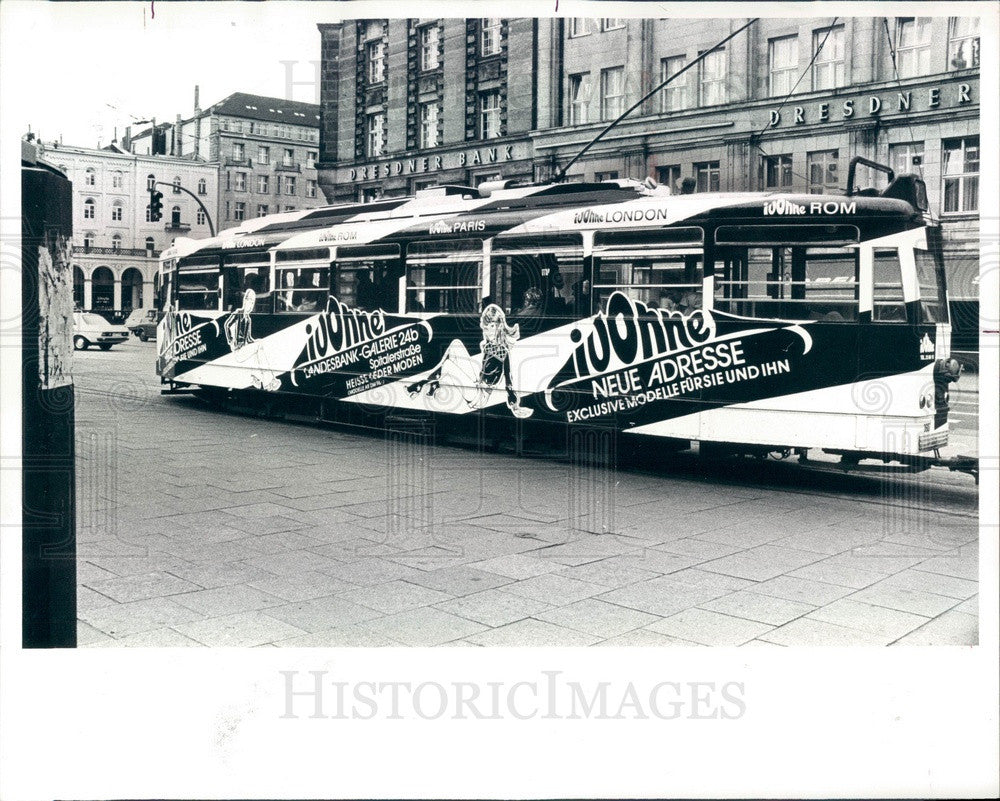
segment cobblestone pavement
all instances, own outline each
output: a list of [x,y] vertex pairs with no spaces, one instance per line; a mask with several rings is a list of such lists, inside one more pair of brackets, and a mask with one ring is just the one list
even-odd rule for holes
[[[827,475],[801,466],[750,462],[715,471],[688,457],[661,469],[594,470],[565,461],[428,444],[403,432],[390,437],[221,414],[183,396],[163,397],[153,369],[155,346],[132,341],[111,351],[76,354],[78,465],[79,642],[81,646],[498,646],[609,645],[613,646],[970,645],[978,642],[977,490],[971,478],[946,472],[888,479],[866,475]],[[975,417],[963,417],[961,451],[974,449]],[[966,388],[955,396],[974,412],[975,388],[964,378]]]

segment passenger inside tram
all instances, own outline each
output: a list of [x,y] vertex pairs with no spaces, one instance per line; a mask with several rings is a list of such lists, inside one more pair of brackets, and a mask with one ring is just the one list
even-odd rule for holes
[[358,269],[355,274],[356,279],[355,292],[354,294],[356,307],[367,311],[374,311],[377,304],[377,289],[375,283],[371,280],[368,269]]

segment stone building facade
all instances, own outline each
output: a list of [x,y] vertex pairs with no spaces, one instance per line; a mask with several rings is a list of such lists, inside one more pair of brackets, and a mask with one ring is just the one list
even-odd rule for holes
[[157,223],[149,219],[149,189],[154,181],[181,185],[194,191],[209,209],[215,208],[218,192],[218,165],[171,157],[140,155],[127,152],[114,145],[104,150],[54,144],[42,145],[45,158],[66,173],[73,185],[73,241],[74,305],[80,309],[97,311],[112,319],[121,320],[136,308],[153,308],[159,253],[180,236],[196,238],[209,236],[208,220],[192,198],[168,186],[157,186],[163,194],[163,218]]

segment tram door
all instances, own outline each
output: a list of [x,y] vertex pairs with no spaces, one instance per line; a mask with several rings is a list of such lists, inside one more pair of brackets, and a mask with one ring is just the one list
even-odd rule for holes
[[391,313],[398,313],[401,308],[404,271],[399,246],[394,244],[381,244],[377,245],[345,246],[337,247],[330,282],[330,293],[345,305],[367,311],[381,310]]

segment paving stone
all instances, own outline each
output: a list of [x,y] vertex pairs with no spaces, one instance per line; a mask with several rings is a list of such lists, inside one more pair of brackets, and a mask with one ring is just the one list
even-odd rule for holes
[[253,557],[246,560],[246,564],[252,567],[256,567],[275,575],[292,576],[305,572],[319,571],[329,573],[336,576],[334,571],[344,566],[338,562],[308,550],[298,550]]
[[919,628],[897,639],[892,645],[917,646],[974,646],[979,644],[978,617],[955,610],[951,610],[929,621]]
[[704,570],[756,581],[763,581],[784,574],[791,570],[819,561],[823,556],[813,552],[768,545],[764,545],[704,563],[698,566]]
[[923,616],[860,602],[845,598],[809,613],[808,618],[869,632],[885,638],[887,643],[893,641],[926,623],[928,618]]
[[120,602],[93,590],[83,584],[78,585],[76,594],[78,611],[83,610],[97,609],[103,607],[115,605]]
[[336,596],[330,596],[291,603],[267,608],[267,613],[270,617],[290,624],[300,630],[295,635],[303,631],[312,633],[351,625],[378,617],[379,613],[372,609],[355,603],[348,599]]
[[190,623],[179,624],[172,626],[180,633],[210,647],[250,647],[275,642],[302,634],[303,630],[261,612],[260,611],[239,613]]
[[729,593],[733,590],[707,586],[701,586],[675,581],[671,575],[629,585],[597,596],[601,600],[662,617],[670,616],[701,603]]
[[452,598],[449,594],[400,580],[374,586],[358,587],[340,593],[338,597],[383,613],[390,614],[442,602]]
[[964,556],[953,556],[946,554],[922,561],[914,566],[915,570],[963,579],[970,581],[977,581],[979,573],[978,559]]
[[455,614],[491,627],[500,627],[551,608],[551,605],[539,600],[512,594],[499,590],[488,590],[435,604],[435,608]]
[[610,638],[597,643],[594,645],[609,647],[704,647],[699,644],[640,628]]
[[512,583],[511,579],[465,566],[454,566],[421,573],[407,578],[409,582],[433,589],[439,590],[455,597],[466,595]]
[[733,545],[710,542],[692,537],[685,537],[676,540],[666,541],[654,546],[655,549],[686,556],[694,557],[701,562],[723,557],[744,550],[750,546]]
[[529,554],[516,553],[496,557],[473,563],[469,567],[519,580],[525,579],[560,570],[565,566],[558,563],[550,562],[540,555],[536,554]]
[[82,647],[97,646],[106,643],[115,643],[115,641],[111,636],[100,630],[78,619],[76,627],[77,647]]
[[716,646],[738,646],[773,629],[769,624],[743,619],[701,609],[691,609],[650,624],[645,627],[655,632],[705,645]]
[[253,611],[283,604],[284,600],[248,586],[234,586],[221,588],[201,590],[173,597],[178,603],[200,613],[206,617],[216,617],[241,612]]
[[788,575],[792,577],[799,578],[856,589],[861,589],[885,578],[887,574],[863,569],[859,566],[840,563],[834,563],[829,560],[823,560],[792,571]]
[[196,641],[170,628],[160,628],[125,636],[117,639],[109,639],[94,643],[98,647],[131,647],[154,648],[195,647],[204,647],[202,643]]
[[642,627],[657,620],[656,616],[596,599],[590,598],[551,610],[535,613],[534,618],[563,626],[605,639]]
[[638,568],[620,562],[606,559],[582,565],[564,568],[556,573],[557,575],[598,584],[611,588],[616,588],[657,577],[659,573]]
[[814,605],[756,593],[749,591],[740,591],[717,599],[700,604],[700,608],[736,617],[777,626],[782,625],[815,609]]
[[201,619],[201,615],[167,598],[155,598],[118,604],[112,606],[78,612],[78,617],[95,628],[113,637],[120,637],[126,635]]
[[249,586],[285,601],[302,601],[331,596],[355,586],[318,571],[310,571],[293,576],[276,576],[267,574],[247,582]]
[[279,647],[300,648],[316,647],[321,648],[339,648],[358,647],[362,648],[379,647],[401,647],[403,643],[357,626],[349,626],[300,635],[277,641],[273,644]]
[[165,572],[154,572],[145,574],[98,581],[91,584],[90,588],[121,603],[146,599],[170,596],[201,589],[198,585],[192,583]]
[[539,600],[557,606],[571,603],[597,594],[606,591],[605,586],[551,574],[545,574],[504,585],[504,591],[509,593]]
[[939,615],[958,604],[957,599],[925,592],[888,585],[883,581],[850,595],[847,599],[851,600],[911,613],[931,618]]
[[378,618],[358,625],[355,628],[367,630],[395,640],[409,646],[430,647],[452,642],[474,634],[488,630],[486,626],[435,608],[424,607]]
[[203,588],[208,589],[237,585],[250,582],[260,578],[273,578],[274,574],[241,562],[213,565],[209,564],[190,565],[178,568],[173,568],[168,572],[185,580],[196,584]]
[[888,638],[871,632],[842,626],[803,616],[780,627],[759,636],[760,640],[786,646],[828,646],[832,647],[849,646],[883,646],[888,644]]
[[753,586],[753,592],[816,606],[821,606],[851,594],[854,590],[850,587],[788,575],[783,575],[760,583]]
[[585,646],[600,642],[599,638],[549,623],[529,618],[472,635],[467,638],[471,643],[492,647],[545,647],[568,646]]
[[382,558],[372,557],[348,563],[335,563],[322,568],[322,572],[336,578],[354,585],[369,586],[383,584],[400,579],[419,575],[419,571],[415,568]]

